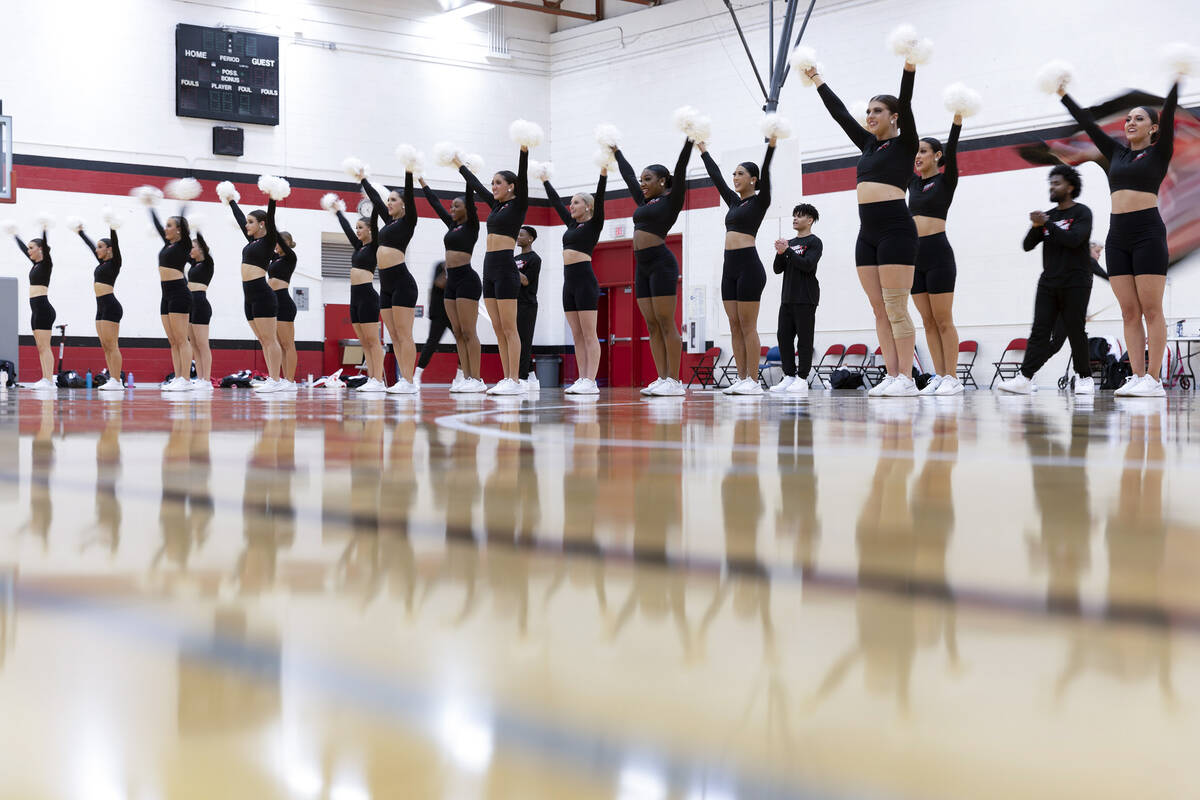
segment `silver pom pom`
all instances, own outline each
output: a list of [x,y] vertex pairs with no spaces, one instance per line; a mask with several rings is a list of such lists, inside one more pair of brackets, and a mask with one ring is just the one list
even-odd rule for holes
[[1182,42],[1177,42],[1165,46],[1163,50],[1164,61],[1170,73],[1174,76],[1192,76],[1200,74],[1200,50],[1190,44]]
[[958,82],[947,86],[942,94],[945,108],[952,113],[967,118],[978,113],[981,107],[981,98],[979,94],[962,83]]
[[261,175],[258,181],[258,188],[271,199],[278,202],[285,199],[290,195],[291,189],[289,182],[285,179],[281,177],[270,175]]
[[369,172],[369,167],[361,159],[351,156],[344,159],[342,163],[342,168],[348,175],[356,180],[360,180],[367,176]]
[[130,195],[146,206],[152,206],[162,199],[163,195],[162,191],[156,187],[147,185],[143,185],[135,188],[130,191]]
[[601,123],[595,127],[595,139],[597,143],[603,147],[614,149],[618,147],[621,134],[617,127],[611,124],[605,123]]
[[346,209],[346,205],[343,199],[336,193],[331,192],[321,196],[320,203],[322,209],[332,212],[336,211],[340,211],[344,212]]
[[232,182],[226,180],[217,184],[216,189],[217,196],[221,202],[227,205],[231,202],[240,202],[241,198],[240,193]]
[[123,219],[111,207],[105,206],[102,210],[102,218],[107,226],[113,230],[119,229]]
[[796,47],[789,56],[789,63],[792,69],[799,73],[802,86],[813,86],[815,82],[804,73],[809,69],[816,69],[819,73],[822,68],[817,59],[816,52],[813,48],[801,45]]
[[166,195],[174,199],[186,202],[193,200],[200,196],[202,189],[200,182],[194,178],[188,177],[187,178],[177,179],[169,181],[164,187],[164,191]]
[[517,119],[510,124],[509,135],[513,142],[527,149],[531,149],[541,144],[544,139],[544,132],[538,124],[524,119]]
[[535,181],[540,183],[552,180],[553,174],[553,164],[549,162],[530,161],[529,168],[529,175]]
[[776,113],[771,113],[765,115],[762,121],[762,131],[764,138],[771,139],[782,139],[789,138],[792,134],[793,129],[790,121]]
[[78,233],[84,229],[84,221],[79,216],[68,216],[65,221],[66,226],[70,231]]
[[1036,81],[1040,90],[1048,94],[1055,94],[1061,90],[1065,90],[1073,78],[1075,68],[1067,62],[1060,60],[1054,60],[1043,66],[1037,74]]

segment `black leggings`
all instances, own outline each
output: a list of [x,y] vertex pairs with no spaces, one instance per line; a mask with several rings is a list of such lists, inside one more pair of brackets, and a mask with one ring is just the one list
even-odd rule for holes
[[187,288],[187,281],[181,278],[172,280],[160,281],[162,297],[160,303],[160,315],[180,313],[190,315],[191,307],[191,294]]
[[598,310],[599,286],[590,260],[572,264],[564,265],[564,282],[562,296],[563,308],[565,312],[594,311]]
[[446,268],[446,283],[444,291],[445,300],[467,299],[477,301],[481,298],[482,286],[478,273],[469,264],[460,267]]
[[532,364],[532,346],[538,308],[537,304],[525,303],[518,302],[517,311],[517,328],[521,345],[518,378],[525,378],[531,370]]
[[192,300],[192,305],[190,313],[190,324],[206,326],[210,324],[212,313],[212,308],[210,302],[208,301],[206,291],[201,290],[191,292]]
[[123,308],[113,293],[96,297],[96,321],[107,321],[119,323],[123,317]]
[[918,236],[915,224],[904,200],[891,200],[859,205],[860,228],[855,248],[856,266],[903,265],[915,265],[918,247]]
[[56,316],[56,312],[46,295],[28,298],[31,310],[31,330],[52,330]]
[[[777,336],[783,370],[785,375],[807,379],[812,363],[812,351],[814,335],[816,306],[811,304],[791,303],[781,303],[779,311]],[[799,356],[799,365],[797,368],[797,356]]]
[[381,308],[392,306],[406,308],[415,308],[418,297],[418,287],[406,264],[402,262],[389,268],[379,270],[381,278],[381,295],[383,285],[383,277],[385,273],[391,273],[395,277],[390,278],[391,290],[389,306],[385,306],[382,295],[381,298]]
[[[1066,323],[1061,315],[1057,319],[1050,337],[1048,358],[1057,354],[1062,347],[1068,340]],[[1083,302],[1085,310],[1090,300],[1090,296],[1092,287],[1089,282]]]
[[274,294],[276,298],[277,308],[276,316],[278,321],[294,323],[297,315],[297,308],[288,288],[274,289]]
[[766,272],[755,247],[747,247],[724,251],[724,258],[721,285],[721,301],[759,302],[766,283]]
[[380,297],[372,283],[364,283],[351,286],[350,307],[350,320],[352,324],[375,323],[380,322]]
[[1082,377],[1090,376],[1089,351],[1085,327],[1087,304],[1090,297],[1090,286],[1067,287],[1063,288],[1047,287],[1039,283],[1035,297],[1034,318],[1021,370],[1024,376],[1031,379],[1053,354],[1051,347],[1052,333],[1060,318],[1065,328],[1066,338],[1070,341],[1074,367],[1077,374]]
[[444,313],[436,315],[431,314],[429,332],[418,359],[417,366],[423,369],[428,366],[441,340],[449,327],[449,321]]
[[954,254],[945,232],[919,238],[917,256],[915,264],[914,277],[911,294],[927,293],[932,294],[951,293],[955,290],[956,274],[956,264]]
[[679,275],[679,264],[672,253],[665,244],[635,251],[636,268],[635,281],[635,295],[637,299],[649,297],[676,296],[676,286]]
[[1106,241],[1106,257],[1109,276],[1165,275],[1169,264],[1169,256],[1165,226],[1157,206],[1139,211],[1111,215],[1109,232]]
[[520,289],[520,273],[511,249],[504,251],[492,251],[485,254],[483,267],[482,292],[484,298],[512,300],[518,297]]
[[257,318],[275,317],[279,311],[276,296],[269,286],[265,277],[260,277],[249,280],[243,280],[242,285],[244,297],[244,313],[248,321]]

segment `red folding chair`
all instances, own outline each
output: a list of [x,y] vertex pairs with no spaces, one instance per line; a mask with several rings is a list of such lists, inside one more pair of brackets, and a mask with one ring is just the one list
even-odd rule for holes
[[956,376],[964,386],[973,386],[978,390],[978,386],[973,376],[972,369],[978,354],[978,343],[974,340],[960,341],[956,371]]
[[706,388],[717,381],[714,373],[720,352],[720,347],[712,347],[705,351],[697,363],[692,366],[692,374],[688,384],[689,388],[694,381],[699,381],[702,388]]
[[992,363],[996,370],[988,388],[993,388],[997,378],[1012,379],[1018,374],[1023,362],[1023,357],[1027,347],[1027,338],[1015,338],[1007,345],[999,361]]
[[854,344],[847,348],[839,368],[845,370],[863,375],[866,369],[871,366],[871,356],[867,344],[858,343]]
[[830,385],[829,379],[834,371],[839,368],[846,351],[846,346],[839,344],[829,346],[810,374],[822,382],[822,385]]

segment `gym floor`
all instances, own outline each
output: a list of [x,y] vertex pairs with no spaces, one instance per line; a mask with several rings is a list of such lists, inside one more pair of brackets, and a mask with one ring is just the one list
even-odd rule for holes
[[417,400],[306,389],[291,399],[236,390],[172,399],[147,386],[112,398],[81,390],[0,393],[0,710],[0,798],[158,799],[163,798],[900,798],[1179,798],[1200,796],[1200,774],[1191,766],[1200,737],[1200,431],[1196,395],[1171,391],[1165,400],[1081,398],[1045,391],[1028,398],[972,391],[961,397],[869,401],[859,392],[815,392],[805,401],[702,393],[646,400],[626,389],[574,401],[556,389],[508,402],[426,388]]

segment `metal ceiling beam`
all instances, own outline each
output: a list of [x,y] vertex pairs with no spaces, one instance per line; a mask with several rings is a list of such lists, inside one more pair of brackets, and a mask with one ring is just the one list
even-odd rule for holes
[[577,12],[555,7],[522,2],[514,0],[481,0],[494,5],[544,13],[557,16],[569,17],[593,22],[599,19],[597,14]]

